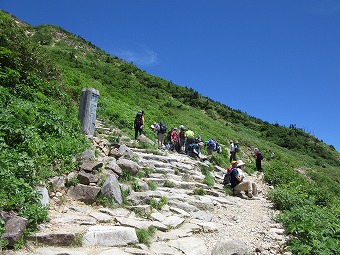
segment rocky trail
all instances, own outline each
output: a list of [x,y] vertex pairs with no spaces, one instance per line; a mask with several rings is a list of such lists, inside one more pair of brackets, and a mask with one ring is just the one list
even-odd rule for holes
[[[203,183],[205,177],[202,173],[201,168],[210,165],[208,161],[201,162],[186,155],[161,150],[156,154],[148,152],[148,150],[135,148],[122,138],[118,145],[111,148],[105,136],[112,133],[112,130],[99,127],[103,134],[93,139],[94,148],[101,153],[95,157],[94,151],[84,153],[81,169],[66,176],[55,177],[49,181],[53,189],[48,192],[49,214],[49,221],[39,226],[39,231],[31,235],[30,240],[22,249],[15,251],[4,251],[4,254],[15,255],[35,254],[40,255],[104,255],[143,254],[147,255],[170,254],[192,255],[255,254],[289,254],[284,252],[286,238],[282,226],[274,222],[273,217],[276,213],[270,201],[265,198],[269,187],[263,182],[261,172],[247,177],[258,183],[258,188],[262,191],[257,199],[248,199],[244,197],[226,195],[222,185],[223,177],[226,170],[215,165],[212,172],[215,183],[212,188]],[[118,205],[114,208],[95,205],[90,205],[98,194],[106,194]],[[137,236],[138,229],[147,229],[151,227],[156,230],[148,244],[139,243]],[[133,181],[122,181],[123,169],[127,169]],[[75,177],[79,181],[74,185],[68,185]],[[130,189],[130,194],[125,197],[123,193]],[[128,205],[120,206],[124,198]],[[144,173],[134,180],[132,177]],[[99,180],[104,176],[104,183]]]

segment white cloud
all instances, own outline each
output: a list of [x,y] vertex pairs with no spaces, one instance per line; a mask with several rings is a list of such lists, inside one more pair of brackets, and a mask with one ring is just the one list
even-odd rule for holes
[[116,50],[113,54],[127,61],[128,62],[132,62],[137,65],[142,66],[148,66],[158,64],[158,57],[157,53],[145,47],[140,47],[139,49],[133,50]]

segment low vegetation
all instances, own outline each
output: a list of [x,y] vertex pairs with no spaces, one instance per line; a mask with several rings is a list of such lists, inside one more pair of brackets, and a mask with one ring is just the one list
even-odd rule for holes
[[[241,150],[238,156],[249,163],[253,162],[252,152],[255,147],[260,148],[265,155],[264,168],[265,180],[276,188],[269,195],[281,213],[277,219],[285,225],[287,233],[291,236],[289,249],[295,254],[337,254],[340,249],[340,207],[339,203],[340,185],[340,156],[333,146],[324,143],[293,124],[288,127],[268,123],[205,97],[190,88],[182,87],[171,82],[148,74],[134,65],[104,52],[85,40],[58,27],[45,25],[34,27],[28,25],[0,10],[0,127],[0,210],[15,212],[19,215],[28,219],[28,232],[36,230],[38,224],[47,219],[47,210],[38,203],[39,197],[35,190],[40,185],[45,185],[48,178],[68,173],[78,167],[77,156],[91,145],[82,134],[80,125],[77,119],[79,98],[82,89],[92,87],[100,92],[97,111],[97,117],[109,125],[119,128],[125,134],[133,138],[132,122],[135,114],[138,110],[144,109],[146,121],[145,134],[151,138],[155,138],[153,131],[148,127],[154,122],[163,120],[168,128],[177,127],[182,124],[206,140],[211,137],[223,147],[223,154],[210,157],[211,162],[226,168],[229,164],[227,148],[229,138],[237,141]],[[141,187],[128,171],[123,171],[122,180],[134,183],[130,189],[122,190],[124,203],[132,189],[137,190]],[[210,169],[201,169],[205,177],[204,182],[211,187],[215,184]],[[149,201],[152,207],[160,209],[167,203],[166,198]],[[156,147],[140,143],[135,146],[141,146],[151,152],[157,153]],[[140,242],[147,242],[147,234],[139,233]],[[4,230],[4,222],[0,220],[0,236]],[[7,244],[0,240],[0,249]],[[202,190],[197,190],[197,194],[203,194]],[[247,171],[255,171],[250,166]],[[111,142],[118,142],[115,137]]]

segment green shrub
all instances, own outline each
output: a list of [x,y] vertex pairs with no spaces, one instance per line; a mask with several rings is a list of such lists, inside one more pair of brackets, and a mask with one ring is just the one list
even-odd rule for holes
[[175,187],[175,185],[172,181],[168,180],[165,180],[163,187],[164,185],[164,187],[173,188]]
[[193,192],[194,195],[197,195],[202,196],[207,194],[206,190],[200,187],[201,188],[196,188]]
[[157,186],[155,182],[151,181],[147,181],[148,188],[153,191],[157,189]]
[[127,182],[132,180],[131,172],[127,169],[123,169],[122,171],[121,178],[123,181]]
[[133,191],[137,192],[141,191],[141,186],[139,184],[138,179],[136,180],[134,180],[131,184]]
[[336,212],[340,212],[331,207],[327,208],[323,208],[313,205],[308,205],[304,206],[298,206],[294,207],[289,211],[287,211],[279,216],[278,220],[282,222],[286,229],[287,234],[290,234],[294,236],[289,243],[290,244],[290,248],[294,254],[338,254],[340,245],[339,237],[340,229],[340,220]]
[[136,232],[139,243],[148,244],[150,243],[150,240],[154,234],[156,230],[154,227],[151,226],[147,229],[137,229]]
[[150,204],[152,208],[159,210],[160,210],[164,207],[163,206],[167,204],[167,198],[163,196],[159,199],[152,198],[149,200],[149,204]]

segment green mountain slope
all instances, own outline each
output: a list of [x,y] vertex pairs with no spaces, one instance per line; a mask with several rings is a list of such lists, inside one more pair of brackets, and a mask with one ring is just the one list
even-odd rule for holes
[[[315,137],[292,125],[289,128],[268,123],[203,96],[192,89],[179,86],[163,79],[149,74],[133,65],[106,53],[89,42],[58,27],[47,25],[33,27],[1,11],[0,17],[0,102],[2,110],[0,114],[0,153],[1,178],[4,182],[0,187],[0,210],[12,210],[29,219],[29,230],[33,230],[37,224],[46,219],[45,210],[35,203],[37,197],[33,188],[44,182],[48,177],[68,172],[76,167],[73,157],[90,145],[80,133],[81,128],[77,119],[78,104],[82,88],[94,88],[100,92],[97,113],[97,117],[108,124],[119,128],[133,138],[133,118],[138,110],[144,109],[148,128],[152,123],[162,120],[166,122],[168,127],[177,127],[182,124],[206,140],[213,138],[226,148],[230,139],[236,140],[241,148],[240,157],[250,163],[250,172],[255,170],[252,154],[255,147],[261,148],[266,158],[264,163],[266,180],[276,188],[270,196],[278,208],[283,211],[281,219],[287,228],[287,232],[292,235],[292,250],[297,254],[331,254],[339,248],[340,218],[333,215],[339,215],[340,171],[340,156],[333,146],[328,146]],[[229,163],[227,149],[221,154],[211,159],[225,168]],[[146,136],[153,137],[152,129],[145,128]],[[0,222],[0,234],[4,224]],[[320,253],[324,250],[330,253]]]

